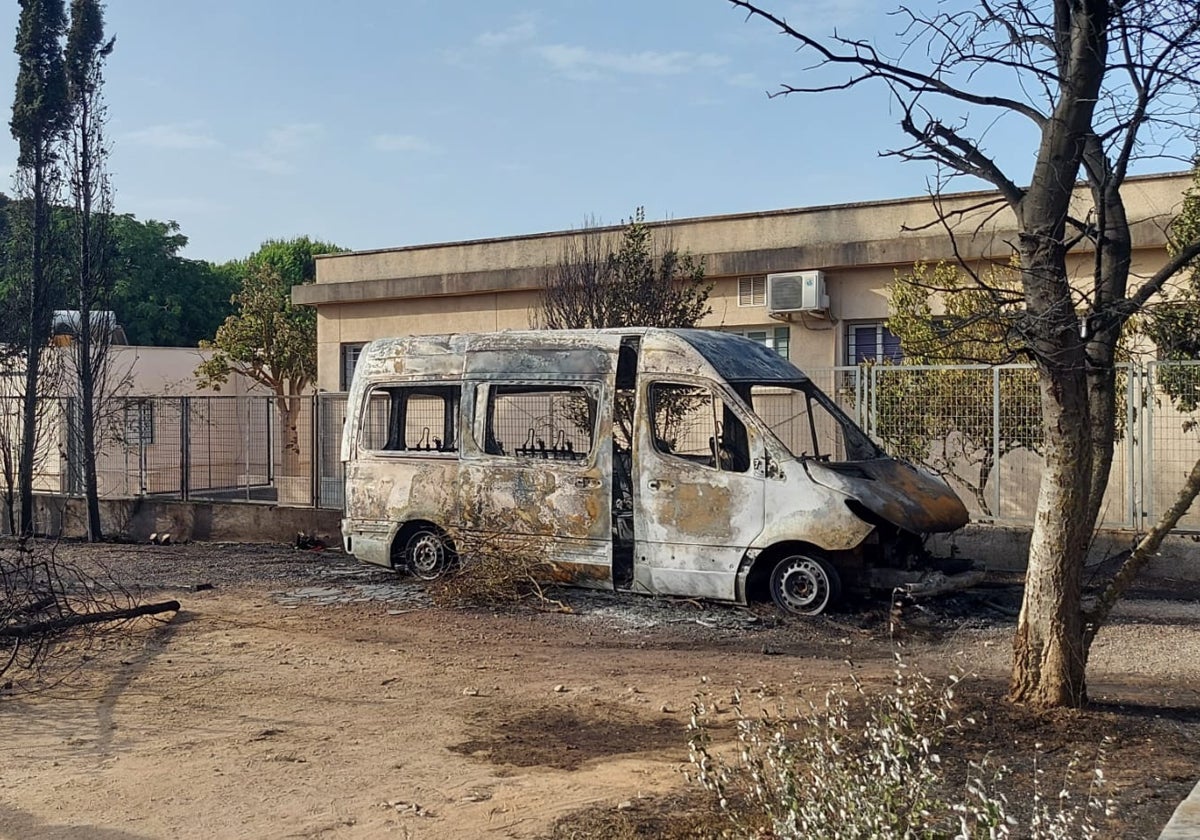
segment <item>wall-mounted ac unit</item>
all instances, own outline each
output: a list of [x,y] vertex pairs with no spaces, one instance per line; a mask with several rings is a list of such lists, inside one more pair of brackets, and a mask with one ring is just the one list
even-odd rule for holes
[[829,300],[826,293],[824,272],[814,270],[808,271],[767,274],[766,304],[769,314],[784,315],[797,312],[826,312],[829,308]]

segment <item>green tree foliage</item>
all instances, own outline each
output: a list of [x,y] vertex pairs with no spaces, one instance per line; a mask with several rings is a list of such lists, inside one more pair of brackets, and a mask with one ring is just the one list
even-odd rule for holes
[[[1035,371],[1022,368],[994,371],[970,365],[998,365],[1015,361],[1019,347],[1015,327],[1022,311],[1018,275],[1009,267],[992,267],[972,278],[957,265],[943,262],[933,266],[919,262],[909,274],[899,274],[889,289],[889,328],[900,340],[906,366],[940,366],[935,370],[876,370],[877,425],[874,430],[893,452],[949,479],[970,492],[982,514],[995,515],[986,486],[1003,456],[1018,449],[1040,451],[1043,436]],[[993,389],[998,385],[1000,412],[994,413]]]
[[66,29],[66,18],[63,0],[20,0],[21,10],[15,49],[20,60],[10,129],[19,146],[18,166],[24,168],[40,167],[54,158],[54,146],[66,127],[69,119],[67,80],[61,41]]
[[218,328],[212,341],[202,341],[200,346],[216,351],[196,369],[199,385],[217,390],[234,374],[241,374],[272,390],[284,433],[284,476],[297,475],[300,469],[299,406],[297,400],[316,379],[316,313],[311,307],[293,306],[290,295],[292,286],[315,280],[315,255],[345,250],[335,245],[301,237],[290,240],[270,240],[243,262],[232,263],[226,268],[240,276],[240,288],[231,299],[236,309]]
[[176,223],[151,220],[142,222],[129,215],[117,215],[112,220],[114,254],[111,261],[114,282],[112,305],[132,344],[154,346],[198,346],[200,341],[214,335],[218,327],[233,310],[230,299],[240,284],[240,277],[232,266],[215,266],[205,261],[188,259],[179,254],[188,242]]
[[[108,306],[114,310],[132,345],[197,347],[200,341],[211,336],[233,309],[231,297],[239,287],[245,266],[238,262],[216,265],[203,260],[188,259],[180,254],[189,241],[175,222],[142,221],[126,213],[106,219],[109,230],[107,267],[112,283]],[[18,305],[28,263],[22,256],[27,246],[27,213],[22,201],[13,201],[0,193],[0,298],[8,312]],[[52,309],[77,308],[61,284],[53,290]],[[0,321],[0,336],[11,342],[15,325],[12,318]],[[70,210],[56,207],[55,224],[68,227]],[[65,261],[69,256],[60,246],[54,258]]]
[[[1191,261],[1169,300],[1155,308],[1146,320],[1146,331],[1157,347],[1160,360],[1171,362],[1200,362],[1200,257]],[[1191,412],[1200,407],[1200,365],[1169,364],[1157,367],[1156,382],[1172,399],[1180,410]],[[1200,238],[1200,161],[1193,170],[1193,185],[1186,193],[1181,212],[1170,226],[1169,249],[1176,254],[1181,245]]]
[[218,391],[232,373],[240,373],[269,388],[279,395],[300,395],[316,377],[316,331],[312,308],[293,306],[288,293],[291,288],[277,268],[268,263],[251,263],[239,289],[232,298],[236,311],[217,329],[214,340],[203,340],[200,346],[216,351],[212,357],[197,368],[201,386]]
[[244,261],[229,264],[222,269],[237,276],[241,288],[231,297],[236,310],[223,321],[211,341],[202,341],[200,346],[216,350],[213,356],[196,369],[202,386],[217,389],[234,373],[240,373],[269,388],[278,395],[300,395],[316,378],[316,316],[314,308],[292,305],[290,291],[294,285],[315,280],[315,255],[346,250],[338,246],[304,237],[290,240],[270,240]]

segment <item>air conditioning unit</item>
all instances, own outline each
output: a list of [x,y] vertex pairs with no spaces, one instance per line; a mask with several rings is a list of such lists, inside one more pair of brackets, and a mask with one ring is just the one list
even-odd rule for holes
[[821,271],[808,271],[767,274],[766,303],[769,315],[784,315],[797,312],[825,313],[829,308],[829,301],[825,287],[825,274]]

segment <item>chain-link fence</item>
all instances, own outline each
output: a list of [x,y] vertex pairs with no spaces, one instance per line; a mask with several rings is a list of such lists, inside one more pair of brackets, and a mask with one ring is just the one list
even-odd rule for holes
[[[974,520],[1027,525],[1033,520],[1043,467],[1041,415],[1036,371],[1029,365],[979,366],[927,366],[877,365],[863,369],[855,386],[853,408],[857,420],[887,450],[944,477],[964,499]],[[1110,476],[1101,510],[1101,525],[1111,528],[1138,529],[1148,526],[1174,499],[1192,465],[1200,455],[1200,411],[1200,363],[1158,363],[1120,366],[1117,376],[1116,442]],[[1197,504],[1179,524],[1179,530],[1200,530],[1200,508]]]
[[[300,397],[144,397],[115,400],[99,424],[98,481],[101,496],[252,501],[341,509],[344,477],[339,444],[346,411],[346,394],[332,393]],[[1019,524],[1032,522],[1042,467],[1042,434],[1036,372],[1029,366],[874,366],[809,370],[810,378],[887,450],[944,476],[966,502],[974,520]],[[1169,506],[1200,451],[1200,363],[1157,362],[1123,367],[1118,374],[1118,421],[1113,466],[1101,516],[1107,528],[1144,528]],[[82,495],[81,419],[74,399],[43,400],[34,484],[37,492]],[[0,401],[0,481],[14,486],[21,425],[19,400]],[[769,411],[791,419],[796,412],[784,395],[765,394],[760,404]],[[1181,521],[1179,530],[1200,531],[1200,504]],[[837,441],[830,438],[830,454],[841,455]]]
[[[342,507],[342,494],[339,450],[345,398],[340,394],[293,397],[140,397],[109,400],[97,422],[97,487],[101,498],[161,497],[166,499],[265,502],[296,506]],[[83,496],[83,417],[77,399],[42,399],[39,408],[39,437],[35,449],[35,490],[42,493]],[[20,400],[10,398],[0,401],[0,485],[15,487],[21,435]]]

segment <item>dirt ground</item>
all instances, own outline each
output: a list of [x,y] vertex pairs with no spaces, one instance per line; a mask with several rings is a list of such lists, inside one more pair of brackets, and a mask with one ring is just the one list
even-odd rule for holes
[[1092,657],[1089,711],[1038,716],[1001,704],[1017,588],[1004,585],[906,610],[897,632],[890,630],[887,605],[859,604],[851,611],[807,621],[778,619],[772,611],[572,591],[562,595],[571,613],[523,608],[496,610],[435,607],[420,586],[337,555],[267,547],[205,544],[184,546],[59,546],[60,553],[105,562],[150,599],[177,598],[184,608],[174,619],[99,640],[81,667],[22,680],[0,692],[0,837],[88,840],[194,837],[444,838],[578,836],[657,836],[673,810],[696,807],[684,776],[690,703],[701,689],[720,697],[766,683],[792,695],[845,680],[851,666],[863,680],[887,679],[898,643],[908,664],[936,676],[957,669],[974,675],[961,697],[981,724],[953,749],[1023,762],[1035,740],[1050,757],[1094,749],[1105,734],[1114,738],[1105,763],[1119,814],[1107,837],[1153,837],[1200,776],[1200,613],[1194,592],[1161,585],[1129,603],[1097,641]]

